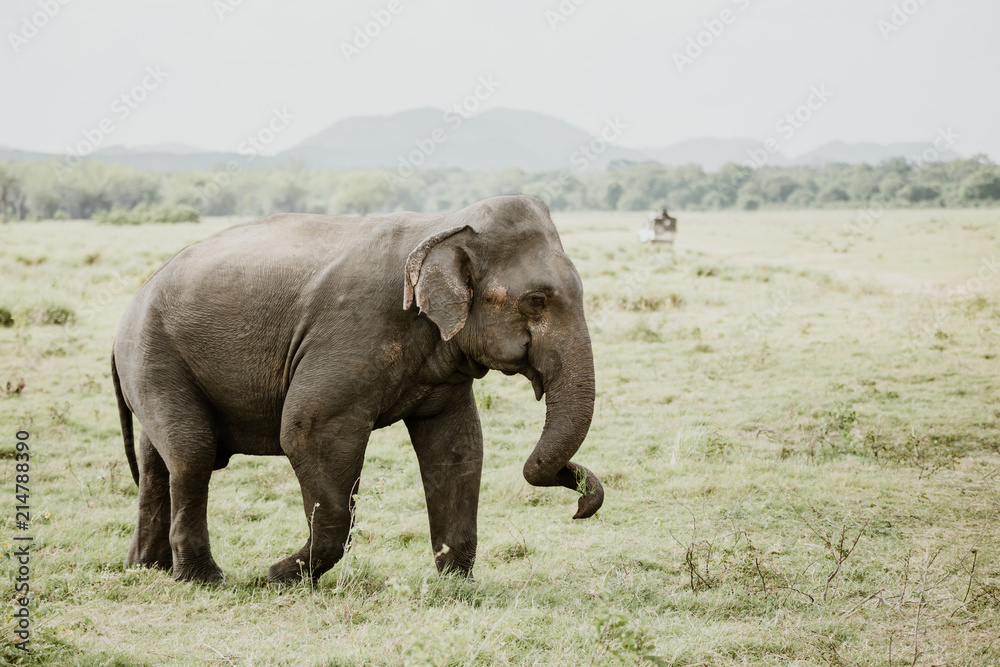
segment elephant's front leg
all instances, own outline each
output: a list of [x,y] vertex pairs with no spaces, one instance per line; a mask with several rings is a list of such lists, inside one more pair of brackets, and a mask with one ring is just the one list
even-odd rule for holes
[[449,398],[443,411],[431,417],[413,417],[405,420],[419,463],[428,510],[432,546],[438,571],[455,571],[471,577],[476,554],[477,536],[477,514],[483,456],[481,427],[470,380],[467,385],[454,387],[455,394]]
[[338,562],[344,554],[349,540],[354,511],[354,495],[358,491],[365,450],[371,430],[371,421],[340,417],[312,423],[307,416],[293,413],[283,426],[282,447],[289,459],[300,483],[309,535],[305,544],[297,553],[274,564],[268,569],[268,580],[274,584],[303,579],[316,580]]

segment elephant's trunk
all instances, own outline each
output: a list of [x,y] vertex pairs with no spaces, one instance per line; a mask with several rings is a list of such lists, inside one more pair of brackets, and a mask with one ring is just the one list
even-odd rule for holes
[[591,517],[602,506],[604,494],[600,480],[588,469],[570,461],[581,445],[588,432],[594,411],[595,391],[593,357],[589,337],[584,324],[581,331],[561,346],[558,352],[551,352],[542,359],[534,359],[532,364],[541,377],[546,399],[546,419],[540,439],[524,464],[523,473],[525,479],[534,486],[563,486],[582,493],[574,519]]

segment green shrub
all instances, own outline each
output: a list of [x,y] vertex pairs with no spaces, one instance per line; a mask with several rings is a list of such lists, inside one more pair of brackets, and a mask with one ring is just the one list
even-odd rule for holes
[[100,212],[94,217],[99,224],[124,225],[135,225],[147,223],[167,223],[200,222],[200,213],[192,207],[186,205],[168,206],[150,206],[146,204],[140,204],[130,209],[124,209],[114,205],[110,210]]
[[975,201],[996,200],[1000,199],[1000,176],[995,168],[987,166],[974,173],[963,181],[961,187],[961,194],[963,199],[969,201]]
[[15,322],[13,315],[10,310],[4,307],[0,307],[0,327],[12,327]]
[[52,325],[63,326],[76,320],[75,312],[71,309],[67,307],[59,305],[49,305],[38,312],[35,318],[36,323],[44,325]]

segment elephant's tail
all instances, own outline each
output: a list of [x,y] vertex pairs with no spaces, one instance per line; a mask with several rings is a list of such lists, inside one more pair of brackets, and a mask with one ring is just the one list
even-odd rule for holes
[[120,419],[126,457],[134,480],[138,487],[139,481],[139,471],[135,451],[132,413],[125,401],[122,391],[119,376],[117,371],[114,353],[112,353],[111,362],[112,376]]

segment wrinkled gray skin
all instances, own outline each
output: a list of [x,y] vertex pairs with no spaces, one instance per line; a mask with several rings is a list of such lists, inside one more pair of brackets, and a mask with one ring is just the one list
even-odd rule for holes
[[[173,569],[175,579],[211,582],[224,577],[211,554],[205,512],[211,471],[225,467],[233,454],[287,456],[300,483],[310,536],[301,550],[269,567],[272,583],[322,575],[342,557],[348,539],[365,450],[371,431],[403,419],[409,431],[422,476],[437,568],[471,575],[476,552],[478,500],[482,462],[482,433],[471,384],[491,369],[530,378],[538,399],[546,395],[546,420],[540,439],[523,467],[524,478],[535,486],[562,486],[581,491],[576,518],[587,518],[600,508],[604,493],[596,476],[570,460],[587,434],[594,407],[594,368],[579,275],[564,252],[544,203],[522,195],[488,199],[449,215],[433,216],[405,213],[359,219],[286,213],[229,229],[177,253],[144,284],[125,313],[114,344],[112,365],[128,459],[140,491],[138,519],[127,563]],[[142,424],[138,458],[133,449],[132,412]]]

